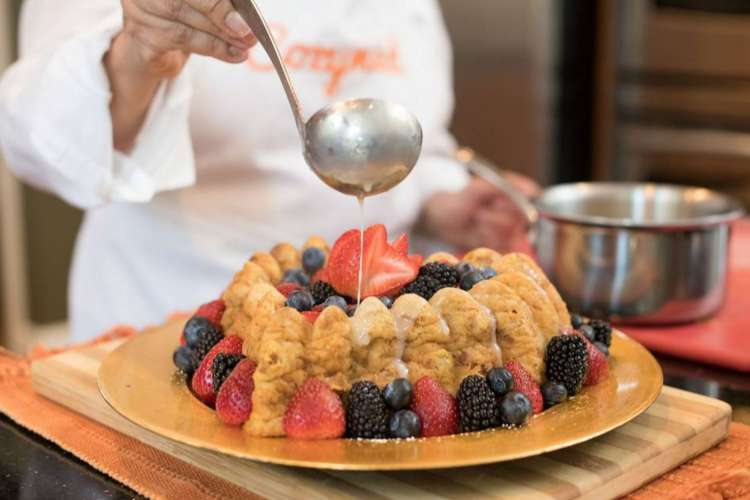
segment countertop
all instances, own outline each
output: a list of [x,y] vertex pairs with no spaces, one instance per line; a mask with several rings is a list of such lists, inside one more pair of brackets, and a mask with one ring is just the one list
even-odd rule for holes
[[[143,498],[133,491],[91,467],[52,443],[16,425],[0,413],[0,498],[44,499],[48,498],[85,500],[90,499],[118,499]],[[657,358],[664,370],[665,384],[721,399],[731,404],[734,411],[733,420],[750,425],[750,378],[745,374],[687,362],[662,356]]]

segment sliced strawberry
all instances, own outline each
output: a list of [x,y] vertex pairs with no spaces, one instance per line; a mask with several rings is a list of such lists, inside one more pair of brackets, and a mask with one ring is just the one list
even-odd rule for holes
[[301,312],[302,316],[304,316],[310,323],[314,323],[318,317],[321,313],[321,311],[310,310],[312,311],[307,311]]
[[[399,289],[417,276],[421,259],[411,258],[387,242],[387,231],[383,225],[373,225],[364,232],[364,252],[362,256],[362,297],[385,295]],[[327,268],[327,280],[340,294],[352,297],[357,296],[358,275],[360,259],[360,236],[358,230],[349,230],[336,241],[330,255]],[[405,241],[400,238],[396,241],[402,249]]]
[[345,412],[339,396],[325,383],[317,379],[308,379],[293,397],[286,410],[283,420],[284,430],[288,438],[297,439],[335,439],[343,436],[345,429]]
[[408,258],[411,263],[418,268],[421,267],[424,261],[424,257],[420,254],[413,254],[409,256],[408,257]]
[[408,255],[409,243],[408,235],[405,233],[398,237],[392,244],[393,248],[406,257]]
[[286,283],[281,283],[276,286],[277,290],[283,295],[288,298],[288,297],[293,291],[300,290],[301,286],[297,283],[285,282]]
[[218,299],[200,306],[195,313],[194,316],[206,318],[214,324],[221,327],[221,321],[225,308],[224,300]]
[[328,282],[340,293],[346,294],[350,296],[356,296],[356,289],[358,276],[358,272],[360,249],[360,234],[359,230],[353,229],[346,232],[335,242],[333,247],[329,256],[327,267],[321,272],[325,274]]
[[257,365],[255,361],[248,359],[243,359],[236,366],[221,386],[217,395],[215,404],[217,416],[222,422],[228,425],[241,425],[248,419],[252,409],[252,395],[254,388],[253,374]]
[[212,366],[214,358],[220,353],[233,354],[242,354],[243,339],[235,335],[230,335],[225,337],[214,346],[203,359],[192,378],[191,385],[193,391],[197,398],[209,406],[213,406],[216,399],[216,394],[213,390],[213,381]]
[[422,431],[421,436],[425,437],[455,434],[458,429],[458,412],[455,398],[435,380],[426,376],[421,378],[414,384],[411,408],[420,418],[422,425]]

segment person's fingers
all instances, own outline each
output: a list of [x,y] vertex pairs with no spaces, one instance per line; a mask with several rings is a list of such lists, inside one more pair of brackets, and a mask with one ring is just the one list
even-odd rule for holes
[[235,37],[242,39],[252,34],[250,28],[238,12],[234,8],[230,0],[183,0],[187,3],[194,9],[204,15],[214,23],[217,27],[230,33]]
[[540,191],[539,185],[531,178],[515,172],[507,171],[503,174],[511,183],[517,189],[529,199],[538,195]]
[[523,225],[523,221],[519,216],[519,214],[513,211],[499,211],[483,209],[476,213],[476,223],[478,227],[485,228],[495,232],[511,231]]
[[230,33],[213,23],[211,19],[207,17],[202,13],[185,3],[183,8],[177,13],[174,20],[198,30],[209,34],[221,39],[230,44],[243,50],[248,49],[254,44],[255,40],[252,36],[240,38]]
[[147,20],[147,24],[140,23],[137,35],[141,40],[158,50],[164,51],[171,50],[178,50],[191,53],[195,53],[216,58],[227,62],[236,63],[242,62],[247,59],[248,51],[243,48],[232,45],[218,37],[190,26],[174,21],[168,21],[164,19],[151,18]]

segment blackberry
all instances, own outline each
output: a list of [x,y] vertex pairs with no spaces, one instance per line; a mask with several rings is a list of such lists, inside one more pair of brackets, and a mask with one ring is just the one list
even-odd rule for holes
[[218,394],[219,389],[229,375],[235,367],[245,356],[237,354],[218,353],[214,359],[211,366],[213,391]]
[[386,438],[388,434],[389,413],[385,401],[379,388],[371,381],[360,381],[353,384],[348,394],[346,413],[346,435],[351,438],[382,439]]
[[574,335],[559,335],[552,338],[548,343],[545,358],[547,380],[562,384],[566,389],[569,396],[575,395],[580,391],[588,369],[587,349],[584,338]]
[[418,276],[416,279],[402,288],[400,294],[406,294],[411,293],[416,294],[428,301],[439,289],[446,287],[435,279],[429,276]]
[[457,285],[459,279],[459,275],[454,266],[439,262],[433,262],[423,265],[419,270],[419,276],[427,276],[432,278],[445,287],[452,287]]
[[328,298],[335,295],[338,295],[335,289],[328,283],[321,281],[317,281],[310,286],[310,292],[314,300],[314,305],[322,304]]
[[193,350],[198,360],[199,364],[206,355],[224,336],[222,333],[217,330],[211,330],[205,332],[198,340]]
[[460,426],[461,432],[469,432],[482,430],[497,426],[499,422],[499,409],[495,394],[490,387],[485,377],[478,375],[470,375],[462,380],[456,396],[458,405]]
[[612,337],[612,329],[611,324],[603,320],[594,319],[589,322],[589,325],[593,328],[594,332],[594,342],[600,342],[605,345],[606,345],[608,349],[611,345]]

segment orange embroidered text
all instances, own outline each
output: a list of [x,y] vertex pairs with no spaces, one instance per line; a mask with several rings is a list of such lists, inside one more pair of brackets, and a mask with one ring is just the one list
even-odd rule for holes
[[[298,42],[285,45],[287,37],[287,30],[281,26],[275,25],[272,30],[280,46],[280,51],[287,66],[290,70],[302,70],[325,73],[329,73],[329,79],[325,87],[326,94],[330,96],[337,93],[342,79],[347,74],[355,71],[368,72],[381,72],[400,73],[399,54],[398,46],[395,42],[383,47],[354,48],[326,47]],[[247,63],[253,70],[264,71],[272,71],[274,66],[269,62],[261,62],[256,58],[259,53],[257,48],[250,53]]]

